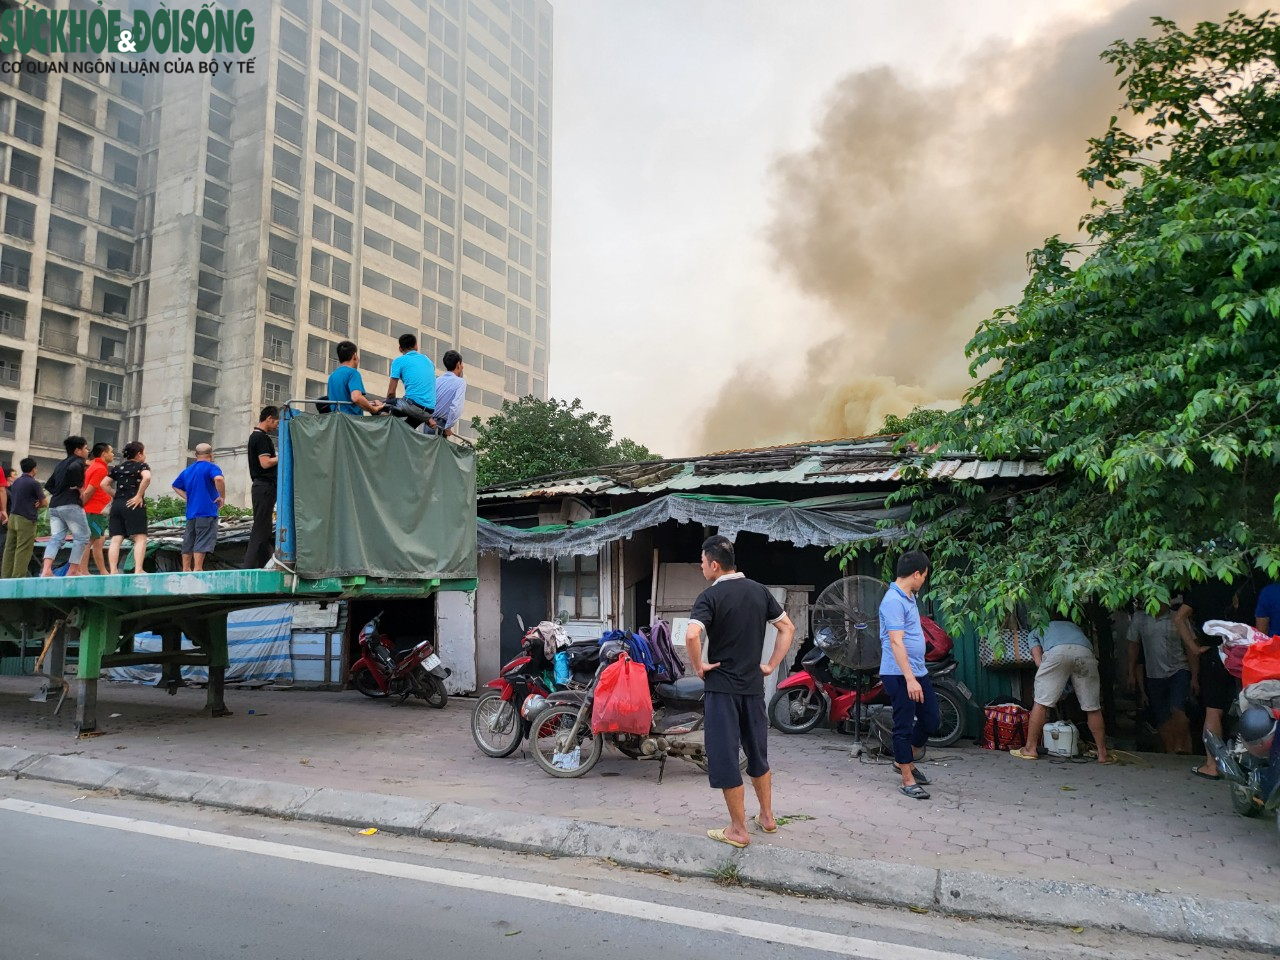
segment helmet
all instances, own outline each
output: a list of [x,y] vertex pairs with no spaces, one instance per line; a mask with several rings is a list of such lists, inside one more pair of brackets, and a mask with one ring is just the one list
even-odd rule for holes
[[1260,706],[1251,706],[1242,713],[1238,726],[1238,732],[1243,741],[1247,744],[1255,744],[1269,739],[1275,731],[1276,722],[1270,711]]

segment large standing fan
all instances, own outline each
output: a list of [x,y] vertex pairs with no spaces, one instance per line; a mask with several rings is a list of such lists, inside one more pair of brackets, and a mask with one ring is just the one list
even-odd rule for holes
[[880,634],[879,606],[888,590],[888,584],[873,577],[853,576],[836,581],[823,590],[812,609],[812,620],[815,642],[827,655],[832,662],[854,673],[856,700],[854,718],[854,730],[861,743],[865,702],[871,677],[879,671],[882,648]]

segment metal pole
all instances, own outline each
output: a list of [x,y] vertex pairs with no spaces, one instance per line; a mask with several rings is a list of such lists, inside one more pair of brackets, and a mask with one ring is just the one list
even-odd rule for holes
[[296,562],[296,534],[294,520],[292,449],[290,439],[290,421],[299,414],[287,403],[281,413],[278,435],[279,442],[277,480],[276,535],[276,554],[285,563],[291,566]]

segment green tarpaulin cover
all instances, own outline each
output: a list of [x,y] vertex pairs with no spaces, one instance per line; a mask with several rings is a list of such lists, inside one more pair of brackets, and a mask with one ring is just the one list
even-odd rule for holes
[[402,421],[386,417],[357,417],[337,413],[296,417],[288,424],[293,469],[297,572],[304,577],[359,576],[416,579],[476,578],[477,551],[475,457],[471,447],[415,432]]

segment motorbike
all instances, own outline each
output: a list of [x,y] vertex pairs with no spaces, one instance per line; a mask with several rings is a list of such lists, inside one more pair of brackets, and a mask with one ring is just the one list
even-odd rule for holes
[[529,735],[532,725],[521,709],[531,695],[545,696],[552,692],[544,677],[550,665],[545,655],[542,641],[535,628],[527,631],[521,641],[522,652],[502,667],[499,676],[486,684],[486,690],[477,701],[472,713],[471,731],[477,746],[488,756],[499,758],[510,756]]
[[[595,690],[603,670],[625,651],[623,643],[612,641],[601,645],[599,665],[588,687],[532,696],[525,701],[522,711],[530,723],[534,760],[548,775],[559,778],[578,778],[589,772],[601,758],[606,739],[630,759],[655,759],[660,763],[659,784],[664,776],[666,758],[675,757],[689,761],[705,773],[707,768],[704,735],[704,685],[702,679],[691,677],[651,685],[651,694],[656,704],[650,733],[646,735],[624,734],[592,734],[591,717]],[[745,770],[746,756],[740,752],[740,767]]]
[[398,703],[412,695],[423,699],[432,708],[443,709],[449,698],[443,681],[452,673],[441,661],[430,641],[426,639],[397,655],[393,641],[379,629],[385,611],[379,613],[362,628],[359,639],[361,656],[351,667],[347,681],[363,695],[373,698],[398,697]]
[[1221,775],[1228,783],[1231,805],[1234,812],[1246,817],[1274,816],[1280,830],[1280,776],[1276,776],[1280,761],[1280,739],[1275,718],[1271,711],[1259,706],[1251,706],[1241,714],[1236,735],[1227,743],[1211,731],[1203,732],[1206,748],[1215,761]]
[[[802,669],[781,682],[769,705],[770,724],[784,734],[806,734],[822,724],[836,729],[848,729],[854,725],[860,698],[853,674],[832,662],[820,643],[815,642],[814,648],[801,661]],[[927,743],[940,749],[954,745],[965,733],[966,706],[974,703],[971,693],[965,684],[952,676],[959,665],[951,654],[950,641],[940,642],[931,634],[926,636],[926,665],[939,704],[941,723],[938,731]],[[887,703],[889,699],[878,676],[867,685],[861,697],[862,705]]]

